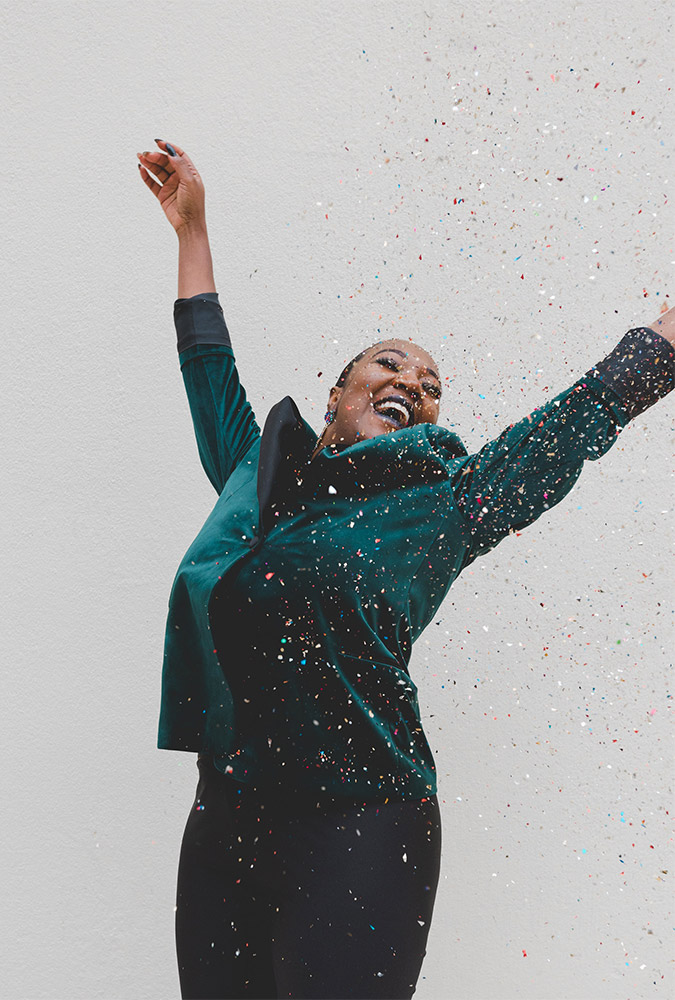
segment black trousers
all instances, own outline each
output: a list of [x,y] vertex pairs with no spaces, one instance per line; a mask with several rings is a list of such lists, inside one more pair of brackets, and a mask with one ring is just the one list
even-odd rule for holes
[[318,804],[297,797],[263,796],[252,786],[240,784],[218,771],[208,758],[200,758],[198,790],[183,837],[178,874],[176,933],[181,992],[185,1000],[219,1000],[249,998],[359,998],[412,998],[424,956],[439,874],[441,833],[437,796],[420,800],[362,804],[339,798]]

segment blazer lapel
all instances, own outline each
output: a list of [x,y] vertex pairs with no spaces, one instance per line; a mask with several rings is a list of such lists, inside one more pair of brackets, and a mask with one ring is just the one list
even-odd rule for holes
[[259,521],[261,534],[265,535],[272,519],[271,504],[278,499],[283,487],[281,481],[289,475],[297,472],[308,459],[311,449],[316,443],[317,437],[302,418],[296,405],[290,396],[286,396],[272,407],[265,422],[261,440],[257,478],[257,495],[259,507]]

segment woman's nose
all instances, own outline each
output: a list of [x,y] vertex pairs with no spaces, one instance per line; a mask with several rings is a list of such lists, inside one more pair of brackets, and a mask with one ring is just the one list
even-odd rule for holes
[[396,373],[396,378],[393,385],[400,387],[417,399],[421,398],[422,392],[421,384],[418,377],[414,372],[409,370]]

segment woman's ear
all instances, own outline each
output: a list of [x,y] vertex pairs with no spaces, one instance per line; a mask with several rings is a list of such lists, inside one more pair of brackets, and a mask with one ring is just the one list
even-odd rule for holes
[[333,386],[331,390],[328,402],[328,408],[334,411],[337,407],[343,390],[344,389]]

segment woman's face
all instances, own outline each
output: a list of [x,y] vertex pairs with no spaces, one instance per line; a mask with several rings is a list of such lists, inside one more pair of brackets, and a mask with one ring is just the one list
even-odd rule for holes
[[421,423],[436,423],[438,418],[441,388],[437,367],[432,357],[420,347],[404,340],[388,340],[369,348],[363,358],[353,365],[343,386],[331,390],[328,407],[335,415],[335,420],[326,429],[320,443],[320,449],[332,444],[340,450],[359,441]]

